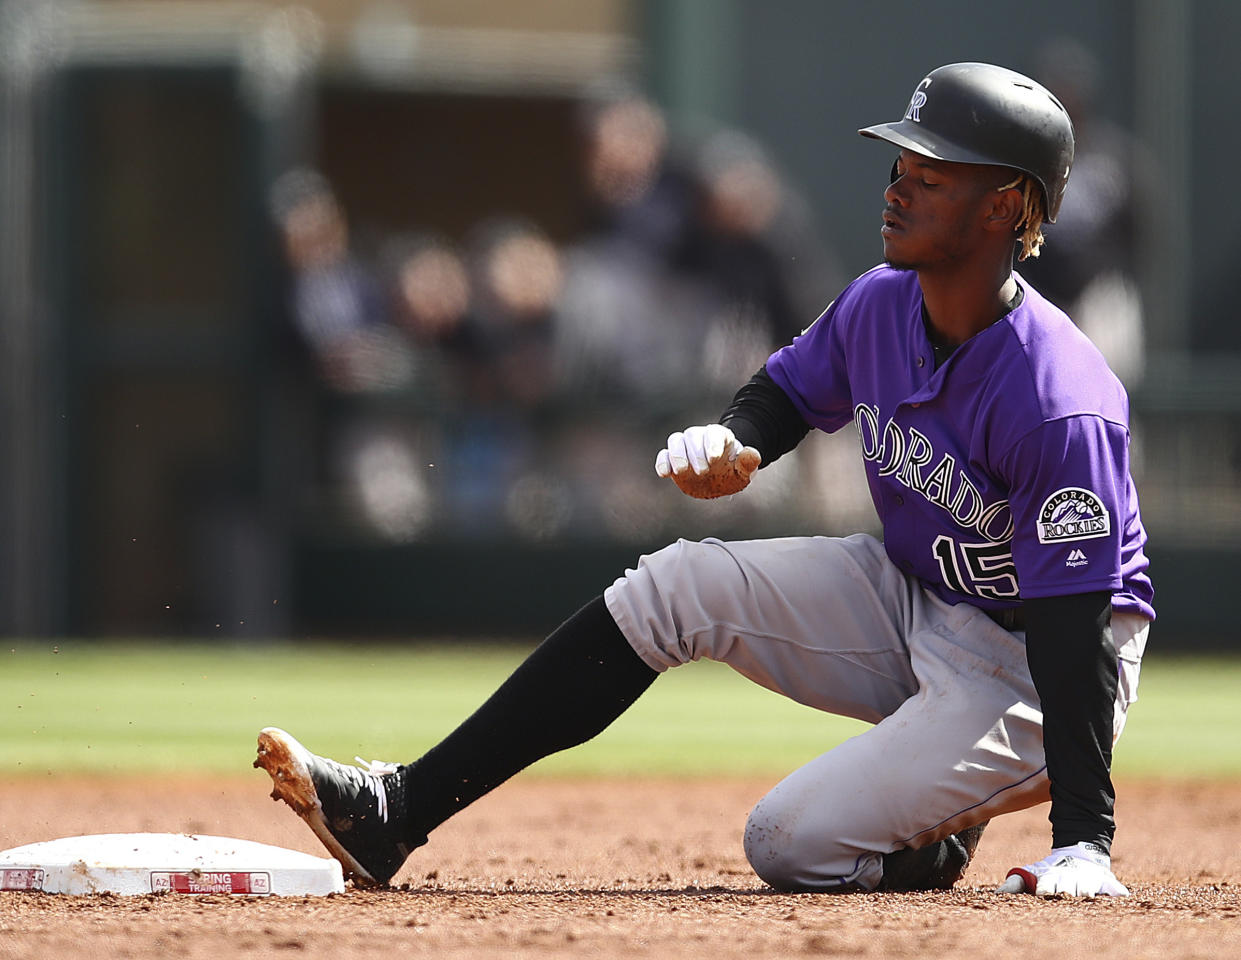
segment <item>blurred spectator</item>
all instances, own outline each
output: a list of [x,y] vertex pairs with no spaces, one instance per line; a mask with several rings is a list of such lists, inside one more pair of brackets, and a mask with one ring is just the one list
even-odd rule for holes
[[532,412],[556,391],[555,360],[557,314],[563,281],[561,253],[541,229],[530,223],[514,218],[494,218],[474,228],[470,241],[470,259],[479,339],[488,372],[489,402],[506,410]]
[[555,359],[557,314],[562,281],[561,253],[536,225],[514,218],[497,217],[475,226],[468,239],[466,261],[472,298],[470,346],[474,360],[470,385],[458,407],[442,411],[444,466],[450,481],[444,485],[449,512],[461,533],[493,536],[499,528],[512,530],[535,540],[557,536],[567,523],[571,512],[568,489],[549,459],[553,439],[545,417],[552,413],[558,388]]
[[316,171],[299,167],[284,174],[275,182],[270,195],[271,211],[281,237],[291,280],[291,309],[296,330],[314,358],[323,383],[346,393],[399,386],[410,375],[406,356],[386,325],[385,301],[376,277],[351,251],[348,220],[328,180]]
[[665,413],[697,396],[705,408],[761,364],[770,351],[803,329],[837,290],[840,276],[808,227],[807,208],[789,188],[757,141],[728,129],[709,137],[686,164],[670,146],[662,113],[647,100],[632,96],[594,106],[586,115],[584,165],[593,206],[589,229],[568,251],[562,353],[567,379],[595,393],[613,394]]
[[677,265],[710,284],[730,305],[738,326],[751,327],[751,336],[740,338],[743,343],[756,337],[764,344],[782,343],[805,325],[805,318],[795,316],[773,242],[773,225],[783,201],[782,183],[758,143],[731,129],[714,135],[702,147],[698,160],[696,213]]
[[635,93],[588,103],[582,113],[582,167],[589,205],[586,230],[565,252],[565,284],[558,350],[561,380],[581,395],[615,399],[622,397],[640,406],[652,406],[685,389],[683,377],[699,368],[692,329],[697,312],[689,292],[669,268],[684,239],[692,195],[689,175],[670,159],[665,118],[655,105]]
[[328,180],[318,171],[300,167],[284,173],[271,188],[269,206],[282,243],[288,272],[290,320],[300,342],[311,359],[316,390],[312,401],[313,419],[309,456],[316,466],[315,478],[326,484],[333,507],[342,493],[372,530],[391,540],[407,540],[428,523],[429,495],[416,463],[417,445],[410,442],[406,428],[361,402],[364,396],[379,391],[389,392],[408,384],[413,373],[411,352],[389,322],[389,303],[377,273],[352,250],[347,216]]
[[608,241],[596,238],[572,245],[565,253],[566,274],[557,354],[562,382],[584,398],[611,402],[624,401],[637,411],[668,412],[684,403],[685,397],[700,394],[703,366],[702,344],[707,308],[704,288],[659,262],[637,254],[618,252]]
[[476,383],[480,375],[481,345],[475,321],[470,314],[471,298],[470,280],[463,257],[448,240],[430,233],[413,233],[396,236],[384,246],[381,256],[384,278],[391,302],[391,319],[394,326],[405,334],[412,349],[413,385],[428,401],[445,407],[466,401],[481,389]]
[[1140,380],[1144,365],[1144,330],[1141,299],[1136,279],[1137,211],[1149,184],[1148,163],[1133,136],[1097,112],[1097,96],[1100,68],[1096,55],[1074,38],[1059,38],[1045,44],[1037,53],[1034,75],[1061,100],[1073,122],[1076,141],[1073,173],[1056,223],[1045,228],[1047,241],[1038,258],[1024,260],[1019,269],[1039,290],[1068,313],[1103,352],[1113,370],[1130,388]]
[[587,235],[629,246],[635,252],[665,263],[682,241],[692,198],[691,177],[671,160],[666,125],[662,112],[651,102],[637,94],[587,104],[583,111],[582,126],[584,176],[589,203]]
[[677,267],[706,286],[715,305],[704,343],[706,370],[712,384],[734,384],[756,369],[772,351],[805,328],[837,291],[841,280],[826,254],[812,239],[801,204],[788,187],[760,143],[735,130],[722,130],[707,139],[697,154],[695,211],[676,262]]
[[391,358],[398,358],[406,374],[382,398],[355,395],[346,407],[332,441],[333,471],[355,512],[373,532],[392,542],[408,542],[429,532],[452,500],[453,474],[443,468],[444,436],[468,406],[478,354],[469,316],[470,288],[461,255],[444,239],[428,233],[400,234],[382,246],[378,274],[385,296],[384,317],[392,326],[369,328],[365,341],[384,344]]
[[[642,452],[667,425],[716,417],[738,383],[754,372],[774,349],[805,327],[839,289],[840,275],[809,229],[808,207],[789,188],[760,144],[737,131],[721,130],[688,154],[671,146],[663,116],[655,105],[636,95],[595,104],[585,113],[583,167],[592,205],[588,229],[565,251],[566,279],[558,337],[562,379],[581,397],[594,400],[589,429],[579,429],[565,466],[589,523],[623,539],[655,538],[672,518],[652,509],[659,501],[647,484],[650,466]],[[796,486],[772,484],[767,488],[779,497]],[[796,471],[797,456],[782,467]]]

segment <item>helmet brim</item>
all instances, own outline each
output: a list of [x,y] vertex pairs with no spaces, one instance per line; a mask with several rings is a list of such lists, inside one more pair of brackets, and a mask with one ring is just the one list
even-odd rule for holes
[[943,161],[995,165],[995,161],[979,153],[964,148],[932,133],[921,126],[906,120],[859,128],[858,133],[864,137],[884,141],[934,159]]

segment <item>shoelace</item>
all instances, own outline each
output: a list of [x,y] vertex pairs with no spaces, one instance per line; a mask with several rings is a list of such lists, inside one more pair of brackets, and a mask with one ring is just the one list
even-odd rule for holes
[[382,822],[388,822],[388,806],[386,788],[382,778],[385,775],[396,773],[399,768],[399,764],[383,761],[367,761],[355,756],[356,766],[338,765],[345,776],[355,785],[369,790],[375,795],[377,802],[377,811]]

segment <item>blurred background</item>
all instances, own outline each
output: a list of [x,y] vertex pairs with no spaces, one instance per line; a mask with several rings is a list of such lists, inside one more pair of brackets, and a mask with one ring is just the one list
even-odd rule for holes
[[1041,261],[1020,267],[1094,338],[1131,390],[1135,471],[1151,542],[1161,649],[1239,646],[1228,598],[1241,580],[1241,326],[1228,309],[1231,270],[1241,249],[1241,197],[1224,168],[1241,147],[1231,45],[1241,33],[1241,7],[1230,0],[1087,0],[846,3],[827,0],[308,0],[300,4],[206,0],[0,0],[0,629],[9,636],[328,637],[543,634],[647,551],[673,538],[876,531],[852,432],[811,438],[730,503],[692,502],[653,478],[652,459],[670,430],[716,418],[736,387],[882,253],[877,229],[890,158],[855,129],[900,116],[918,79],[943,62],[990,59],[1035,76],[1059,94],[1075,117],[1079,160]]

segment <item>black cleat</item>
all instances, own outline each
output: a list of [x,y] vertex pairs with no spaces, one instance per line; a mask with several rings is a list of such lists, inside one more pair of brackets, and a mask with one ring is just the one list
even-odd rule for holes
[[400,836],[398,823],[403,813],[399,766],[375,761],[365,766],[349,766],[313,754],[289,734],[277,728],[264,728],[258,736],[258,754],[253,766],[266,770],[274,782],[272,800],[283,800],[307,823],[335,859],[341,863],[346,877],[359,885],[384,885],[392,878],[413,849]]
[[883,878],[877,889],[881,891],[904,892],[926,890],[949,890],[963,876],[973,857],[988,821],[983,821],[933,844],[917,849],[901,849],[883,856]]
[[962,845],[967,855],[967,864],[972,861],[982,835],[990,820],[986,820],[960,831],[954,835]]

